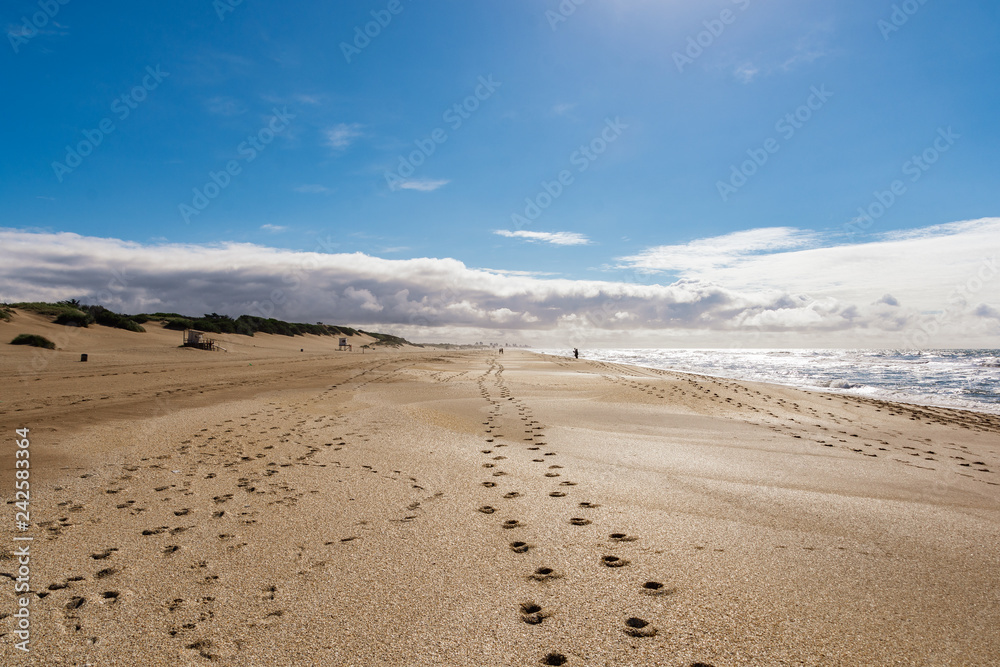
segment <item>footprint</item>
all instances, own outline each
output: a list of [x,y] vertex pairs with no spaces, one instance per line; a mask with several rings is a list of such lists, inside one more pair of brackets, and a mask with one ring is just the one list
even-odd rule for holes
[[525,553],[530,549],[530,545],[528,543],[521,541],[512,541],[510,545],[511,550],[516,553]]
[[550,492],[548,496],[558,498],[565,497],[567,494],[564,492],[554,491],[556,492]]
[[606,555],[601,558],[601,563],[607,567],[613,568],[622,567],[629,564],[629,561],[620,557],[611,555]]
[[538,567],[528,578],[535,581],[543,582],[558,578],[561,576],[551,568],[547,567]]
[[545,618],[551,614],[544,611],[542,607],[533,602],[529,601],[520,605],[523,622],[533,625],[541,624]]
[[613,533],[609,536],[612,541],[621,542],[630,542],[635,541],[639,538],[632,536],[630,536],[624,533]]
[[626,627],[625,632],[631,636],[636,637],[651,637],[657,634],[657,629],[649,624],[649,622],[637,617],[631,617],[626,620]]
[[574,517],[570,519],[570,524],[577,526],[583,526],[588,525],[592,522],[587,519],[579,517]]
[[541,664],[549,666],[559,666],[564,665],[568,662],[568,658],[564,654],[553,652],[551,652],[542,658]]
[[502,524],[502,528],[507,529],[512,529],[517,528],[523,526],[521,522],[515,519],[508,519]]
[[478,508],[478,511],[485,514],[492,514],[497,510],[491,506],[486,505]]
[[592,509],[600,507],[600,505],[596,503],[593,503],[585,501],[578,504],[582,508]]
[[503,497],[506,499],[512,499],[520,497],[522,495],[518,492],[514,491],[506,493]]
[[642,586],[641,593],[646,595],[657,596],[669,594],[671,591],[666,588],[663,583],[655,581],[647,581]]

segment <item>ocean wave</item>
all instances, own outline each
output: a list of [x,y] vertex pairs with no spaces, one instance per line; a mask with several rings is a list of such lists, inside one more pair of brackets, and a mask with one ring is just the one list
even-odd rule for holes
[[[727,350],[716,349],[680,350],[662,349],[623,349],[587,350],[586,358],[739,380],[767,382],[821,391],[839,392],[904,402],[1000,413],[1000,350],[840,350],[836,349],[796,350],[759,349]],[[551,354],[571,357],[570,350],[539,350]]]
[[852,389],[861,387],[863,385],[852,383],[846,380],[837,379],[839,380],[832,380],[821,386],[828,387],[834,389]]

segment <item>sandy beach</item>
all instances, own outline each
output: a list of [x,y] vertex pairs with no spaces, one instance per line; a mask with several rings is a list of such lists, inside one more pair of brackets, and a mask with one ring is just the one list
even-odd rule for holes
[[[0,345],[5,390],[0,405],[0,487],[8,506],[0,530],[0,662],[6,665],[671,665],[1000,665],[1000,417],[901,404],[515,351],[449,351],[413,348],[336,352],[336,339],[225,336],[228,353],[178,349],[180,333],[147,325],[146,335],[96,327],[72,333],[55,352]],[[30,428],[30,528],[15,529],[15,429]],[[69,330],[23,313],[0,327],[6,340],[25,330],[55,338]],[[30,597],[30,653],[15,649],[18,597]],[[30,537],[30,594],[15,592],[22,536]]]

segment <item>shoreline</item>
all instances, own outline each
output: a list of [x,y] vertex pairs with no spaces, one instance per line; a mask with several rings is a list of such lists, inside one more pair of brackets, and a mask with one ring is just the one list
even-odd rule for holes
[[[606,362],[641,368],[664,370],[672,372],[722,380],[759,383],[791,388],[806,392],[827,393],[855,398],[904,404],[921,407],[932,407],[979,414],[1000,415],[1000,404],[986,404],[980,409],[967,406],[952,405],[942,402],[920,401],[918,397],[910,395],[905,392],[897,392],[905,396],[909,396],[910,400],[892,397],[878,398],[849,393],[841,388],[781,383],[775,380],[748,379],[729,375],[721,375],[705,372],[647,365],[628,362]],[[529,348],[524,351],[562,358],[573,358],[548,352],[535,351]],[[730,351],[725,348],[717,350],[705,348],[689,348],[698,351]],[[878,388],[874,385],[862,385],[881,391],[896,391]],[[985,349],[983,350],[1000,354],[1000,350]],[[635,348],[656,350],[669,348]],[[811,350],[815,348],[796,348],[800,350]],[[776,347],[773,351],[783,351]]]

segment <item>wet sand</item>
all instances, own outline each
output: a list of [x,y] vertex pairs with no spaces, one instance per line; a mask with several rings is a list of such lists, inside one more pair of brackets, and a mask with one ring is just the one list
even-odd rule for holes
[[[36,371],[20,372],[32,351],[3,345],[0,366],[8,380],[0,406],[0,488],[8,505],[0,531],[0,616],[16,611],[14,536],[31,535],[31,653],[16,651],[13,616],[0,619],[0,663],[15,665],[697,665],[1000,665],[1000,418],[521,352],[385,350],[363,355],[333,352],[334,340],[264,336],[234,342],[230,354],[175,349],[171,332],[132,334],[95,327],[78,335]],[[14,428],[31,428],[31,528],[24,534],[13,529]],[[0,324],[1,335],[13,337],[16,323]],[[78,362],[83,345],[92,350],[91,362]]]

